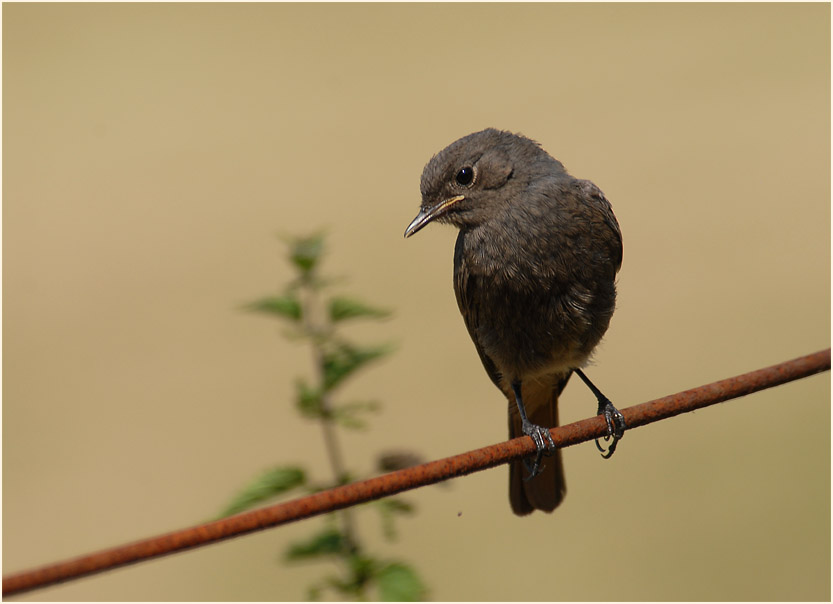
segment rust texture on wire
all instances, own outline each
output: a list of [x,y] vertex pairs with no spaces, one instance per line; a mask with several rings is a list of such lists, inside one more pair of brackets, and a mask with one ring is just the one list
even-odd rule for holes
[[[19,593],[156,557],[303,519],[496,466],[533,453],[535,448],[531,438],[521,437],[516,439],[321,492],[284,503],[243,513],[227,518],[11,575],[3,578],[3,597]],[[630,429],[822,372],[831,368],[831,350],[822,351],[755,371],[630,407],[621,410]],[[565,447],[604,436],[607,427],[601,415],[553,429],[551,433],[556,446]]]

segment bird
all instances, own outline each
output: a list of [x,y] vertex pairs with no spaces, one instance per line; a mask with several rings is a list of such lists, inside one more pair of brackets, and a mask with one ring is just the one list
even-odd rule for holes
[[510,462],[509,500],[514,514],[524,516],[536,510],[551,512],[563,501],[566,491],[561,451],[555,447],[549,429],[558,425],[558,400],[573,372],[589,387],[598,400],[598,413],[606,418],[608,449],[595,442],[604,457],[611,457],[627,426],[621,412],[583,373],[594,350],[608,328],[616,304],[616,275],[622,265],[622,233],[609,201],[593,182],[575,178],[533,139],[508,131],[490,128],[461,137],[436,154],[425,164],[420,183],[421,202],[419,212],[406,229],[406,239],[433,222],[451,224],[459,229],[454,250],[453,282],[457,304],[487,375],[508,399],[509,438],[528,435],[537,447],[534,459]]

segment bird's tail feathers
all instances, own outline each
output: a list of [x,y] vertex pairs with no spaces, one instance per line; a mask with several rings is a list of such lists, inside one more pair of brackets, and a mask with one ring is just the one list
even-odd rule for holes
[[[509,493],[511,506],[514,513],[519,516],[528,515],[536,509],[551,513],[562,501],[566,492],[561,450],[557,449],[552,456],[544,456],[540,473],[530,480],[525,480],[529,474],[521,459],[510,463],[510,484]],[[534,424],[549,428],[558,427],[558,398],[569,378],[569,374],[554,383],[524,383],[522,393],[528,418]],[[520,416],[513,395],[509,401],[509,439],[523,436]]]

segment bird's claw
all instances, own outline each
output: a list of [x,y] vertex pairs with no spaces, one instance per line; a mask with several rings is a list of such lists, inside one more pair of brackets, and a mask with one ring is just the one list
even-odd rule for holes
[[615,451],[619,440],[622,438],[627,427],[624,417],[607,398],[599,401],[598,414],[604,415],[607,426],[607,433],[604,437],[605,442],[612,440],[606,451],[601,445],[598,438],[595,439],[595,443],[603,458],[607,459],[611,457]]
[[555,451],[556,447],[551,435],[549,429],[539,426],[528,421],[522,422],[522,430],[524,434],[531,437],[536,447],[536,454],[534,462],[532,464],[526,459],[523,460],[525,466],[530,475],[524,481],[528,481],[538,475],[543,468],[541,462],[543,455],[550,455]]

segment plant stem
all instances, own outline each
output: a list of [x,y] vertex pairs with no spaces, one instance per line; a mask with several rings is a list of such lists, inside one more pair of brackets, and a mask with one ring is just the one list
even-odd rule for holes
[[[333,419],[332,399],[329,392],[323,392],[325,381],[325,362],[322,338],[329,330],[329,326],[324,324],[324,319],[320,319],[320,305],[314,283],[305,281],[301,289],[303,322],[305,331],[310,337],[312,345],[313,362],[316,369],[318,385],[323,393],[321,397],[321,413],[320,418],[327,456],[334,475],[336,485],[346,484],[347,474],[344,466],[342,453]],[[343,510],[338,513],[342,523],[342,527],[347,553],[356,551],[358,544],[356,540],[353,517],[351,510]]]

